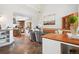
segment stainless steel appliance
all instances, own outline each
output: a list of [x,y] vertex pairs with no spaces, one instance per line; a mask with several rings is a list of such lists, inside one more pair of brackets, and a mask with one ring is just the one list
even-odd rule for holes
[[79,54],[79,47],[71,46],[72,45],[67,45],[62,43],[61,46],[61,53],[64,54]]

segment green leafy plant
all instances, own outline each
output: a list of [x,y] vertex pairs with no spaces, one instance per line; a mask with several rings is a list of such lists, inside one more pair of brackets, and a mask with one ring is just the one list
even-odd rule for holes
[[69,22],[70,24],[74,24],[78,19],[78,17],[76,16],[70,16],[69,18]]
[[[69,19],[69,23],[70,25],[73,29],[70,29],[74,31],[73,33],[76,33],[77,28],[78,24],[78,16],[71,16],[67,19]],[[72,26],[73,26],[74,27],[72,27]]]

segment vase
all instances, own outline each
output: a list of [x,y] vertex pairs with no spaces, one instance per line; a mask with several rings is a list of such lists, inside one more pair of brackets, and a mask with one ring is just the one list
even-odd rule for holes
[[70,24],[70,30],[72,34],[76,34],[77,32],[77,26],[78,28],[77,24],[79,23],[73,23],[75,24]]
[[75,29],[74,24],[70,24],[70,32],[73,34],[75,34]]

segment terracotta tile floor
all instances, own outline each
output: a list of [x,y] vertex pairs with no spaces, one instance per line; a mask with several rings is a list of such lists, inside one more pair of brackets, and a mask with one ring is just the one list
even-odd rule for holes
[[0,48],[0,54],[41,54],[42,52],[42,45],[38,43],[34,42],[31,42],[28,37],[27,37],[24,35],[20,36],[22,37],[14,37],[15,41],[12,45],[7,46]]

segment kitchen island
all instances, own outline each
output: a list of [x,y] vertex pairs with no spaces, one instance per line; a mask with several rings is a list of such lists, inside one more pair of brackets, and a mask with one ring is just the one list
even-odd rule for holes
[[79,47],[79,39],[76,39],[70,38],[65,34],[56,34],[50,33],[42,36],[43,46],[42,45],[43,49],[43,53],[46,54],[61,54],[61,45],[62,43],[68,45],[76,47]]

